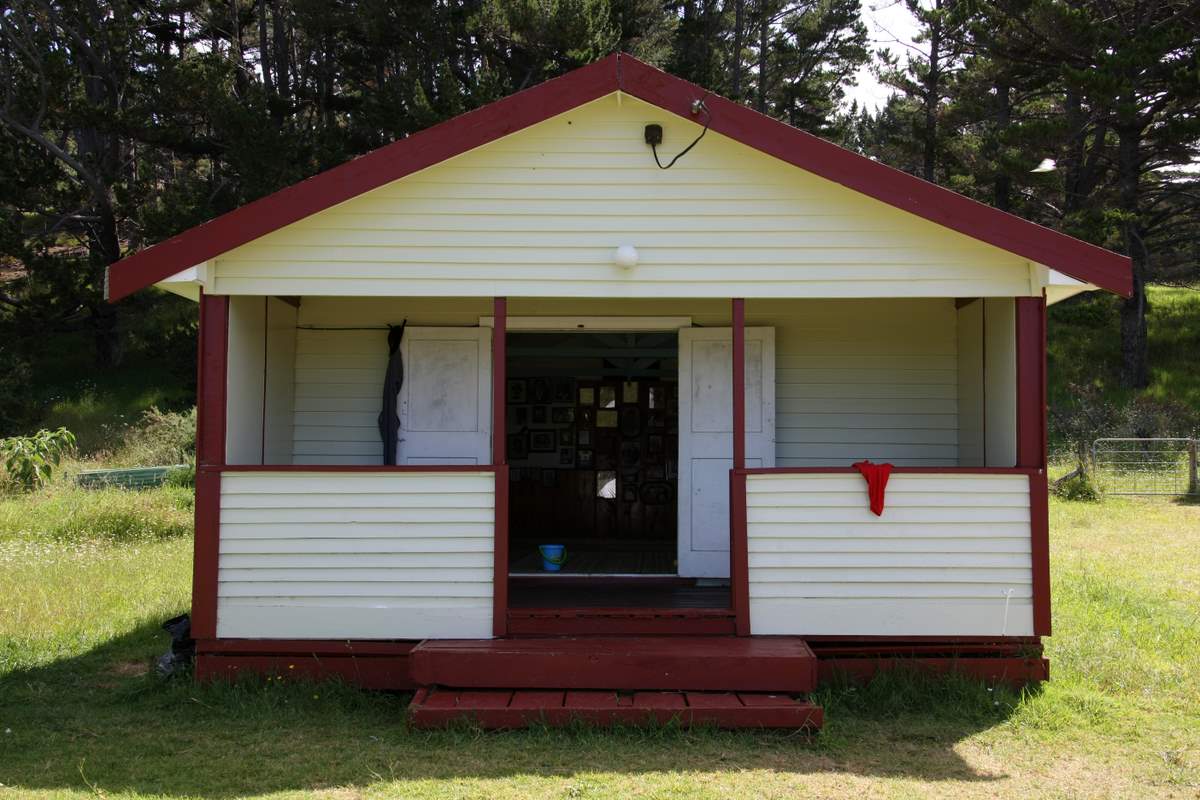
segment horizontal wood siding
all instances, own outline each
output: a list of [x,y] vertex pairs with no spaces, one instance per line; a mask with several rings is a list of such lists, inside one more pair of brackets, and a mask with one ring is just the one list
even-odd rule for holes
[[225,638],[397,639],[487,637],[491,635],[495,483],[493,473],[408,473],[226,472],[221,477],[220,547],[217,636]]
[[[215,260],[209,292],[228,294],[379,296],[772,297],[945,297],[1030,294],[1028,261],[887,205],[711,132],[669,171],[658,170],[642,135],[646,122],[664,126],[663,154],[676,153],[700,131],[698,125],[631,98],[610,95],[330,208],[221,255]],[[641,261],[633,271],[613,265],[613,250],[624,243],[637,246]]]
[[747,484],[750,605],[751,627],[754,634],[937,636],[1033,635],[1029,481],[1025,474],[896,474],[888,482],[885,513],[879,518],[870,513],[864,479],[855,474],[750,475]]

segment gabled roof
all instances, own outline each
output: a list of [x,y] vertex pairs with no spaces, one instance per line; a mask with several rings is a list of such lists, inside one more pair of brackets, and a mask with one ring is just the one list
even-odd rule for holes
[[[248,204],[130,256],[108,267],[106,293],[111,302],[329,207],[619,90],[684,118],[691,118],[691,103],[706,94],[703,89],[624,54],[617,54],[414,134]],[[1132,272],[1129,258],[998,210],[845,149],[724,98],[708,95],[705,102],[711,113],[711,129],[755,149],[855,191],[1096,286],[1128,297],[1132,288]]]

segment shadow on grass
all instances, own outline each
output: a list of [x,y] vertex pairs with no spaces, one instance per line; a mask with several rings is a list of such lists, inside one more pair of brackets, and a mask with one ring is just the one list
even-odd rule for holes
[[166,648],[166,635],[154,636],[158,623],[150,623],[85,654],[0,678],[0,731],[0,779],[9,789],[120,792],[226,798],[250,794],[396,783],[435,795],[450,788],[437,782],[508,780],[546,789],[542,779],[603,780],[603,774],[630,776],[753,771],[787,775],[855,775],[974,782],[999,780],[1005,775],[978,772],[954,751],[958,741],[1005,721],[1017,698],[1013,694],[962,679],[928,680],[898,672],[865,686],[824,686],[816,699],[826,706],[826,729],[820,736],[765,732],[727,732],[674,726],[601,730],[580,727],[485,734],[469,726],[434,732],[413,731],[404,722],[406,695],[366,692],[335,683],[303,684],[280,679],[198,687],[188,677],[164,680],[154,675],[150,660]]

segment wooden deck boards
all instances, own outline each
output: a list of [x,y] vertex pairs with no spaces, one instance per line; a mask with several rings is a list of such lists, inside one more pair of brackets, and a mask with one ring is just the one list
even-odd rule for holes
[[421,688],[415,695],[408,709],[409,720],[414,727],[426,729],[445,727],[458,721],[471,721],[486,729],[512,729],[538,724],[562,726],[578,722],[600,726],[618,724],[634,725],[678,723],[684,725],[713,725],[726,729],[761,728],[818,730],[823,722],[823,709],[813,703],[785,694],[640,691],[632,693],[609,691],[557,691],[503,690],[497,691]]

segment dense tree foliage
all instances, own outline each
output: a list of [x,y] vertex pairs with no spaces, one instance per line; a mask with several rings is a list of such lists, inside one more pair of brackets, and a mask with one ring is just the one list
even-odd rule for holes
[[[857,0],[191,0],[9,0],[0,12],[0,368],[8,383],[20,382],[32,344],[64,330],[90,337],[100,366],[117,363],[155,317],[157,298],[145,292],[115,307],[103,303],[103,267],[128,253],[389,141],[617,51],[625,51],[788,122],[995,205],[1134,256],[1138,289],[1123,318],[1127,383],[1146,382],[1144,283],[1196,281],[1200,192],[1195,167],[1200,139],[1199,3],[1185,0],[905,0],[922,30],[908,57],[872,56]],[[846,107],[845,94],[857,70],[873,59],[878,74],[898,92],[878,113]],[[1058,163],[1053,171],[1031,172],[1046,157]]]

